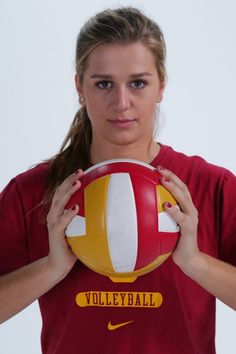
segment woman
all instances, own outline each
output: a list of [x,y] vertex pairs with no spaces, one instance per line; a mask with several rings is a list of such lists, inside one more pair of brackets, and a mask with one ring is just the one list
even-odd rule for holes
[[[0,234],[1,240],[0,317],[2,323],[38,298],[43,320],[42,337],[42,350],[44,354],[102,353],[133,354],[143,353],[154,354],[215,353],[214,339],[215,331],[215,296],[236,310],[236,207],[236,178],[228,170],[209,164],[199,157],[189,157],[153,140],[156,108],[162,99],[166,81],[164,39],[159,26],[133,7],[101,12],[92,18],[83,26],[77,39],[75,83],[81,106],[58,155],[13,179],[1,194],[0,207]],[[136,159],[150,164],[158,169],[162,176],[161,183],[173,194],[180,206],[180,210],[165,202],[165,208],[180,226],[181,236],[173,255],[162,266],[130,283],[114,283],[108,278],[93,272],[77,261],[67,244],[64,233],[66,227],[79,210],[79,205],[75,205],[64,214],[65,206],[70,198],[80,187],[80,179],[88,166],[112,158],[127,158]],[[153,300],[156,294],[161,294],[164,302],[157,306]]]

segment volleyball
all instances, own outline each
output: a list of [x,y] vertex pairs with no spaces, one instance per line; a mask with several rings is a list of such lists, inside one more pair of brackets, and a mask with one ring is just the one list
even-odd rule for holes
[[67,210],[75,204],[79,204],[79,213],[72,219],[65,232],[67,241],[72,250],[79,260],[92,270],[110,278],[114,281],[130,282],[160,266],[171,254],[179,238],[179,228],[177,224],[162,207],[165,202],[169,202],[177,207],[177,202],[166,188],[161,185],[160,180],[161,176],[155,168],[145,163],[134,160],[122,159],[112,159],[95,165],[85,171],[81,179],[81,187],[71,198],[66,207]]

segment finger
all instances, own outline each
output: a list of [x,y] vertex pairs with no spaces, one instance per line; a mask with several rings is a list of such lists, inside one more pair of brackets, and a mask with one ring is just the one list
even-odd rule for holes
[[53,202],[58,199],[61,200],[62,195],[69,193],[69,195],[71,191],[71,187],[75,187],[77,183],[83,175],[84,172],[81,170],[79,170],[77,171],[65,179],[62,183],[56,190],[53,198]]
[[62,184],[56,191],[53,198],[51,208],[48,215],[48,219],[50,219],[53,223],[53,220],[57,220],[64,212],[65,206],[68,202],[71,197],[81,186],[81,181],[77,179],[83,176],[83,171],[81,171],[76,174],[74,174],[68,177]]
[[52,203],[53,206],[57,205],[59,207],[64,207],[67,203],[70,198],[81,186],[81,181],[79,180],[75,180],[66,187],[68,188],[58,191],[55,194]]
[[167,179],[165,178],[167,177],[163,177],[161,180],[161,182],[165,188],[169,190],[170,194],[171,193],[178,203],[182,211],[187,214],[192,214],[192,210],[194,207],[191,197],[191,196],[188,190],[184,190],[179,188],[174,182]]
[[65,210],[63,215],[62,215],[58,218],[54,220],[52,218],[48,224],[48,229],[51,231],[56,228],[58,233],[58,231],[62,231],[64,232],[66,228],[69,224],[72,221],[73,217],[77,215],[79,210],[79,206],[80,205],[76,204],[74,206],[67,210]]
[[158,173],[159,171],[161,175],[168,180],[172,181],[175,185],[179,187],[184,193],[189,194],[190,194],[187,188],[187,187],[183,181],[179,178],[171,171],[162,166],[159,166],[157,167]]
[[81,182],[76,180],[69,190],[63,193],[58,194],[56,199],[53,201],[50,212],[50,218],[53,222],[53,220],[57,220],[59,218],[64,214],[65,208],[66,205],[72,196],[81,186]]
[[83,170],[79,169],[74,173],[67,177],[60,185],[56,190],[54,195],[56,196],[57,194],[62,192],[62,193],[66,192],[75,181],[80,179],[83,175],[84,174]]
[[178,225],[182,226],[182,225],[184,221],[184,214],[178,207],[173,205],[169,202],[165,202],[167,203],[164,203],[164,208],[168,213],[176,222]]
[[80,205],[76,204],[74,206],[64,212],[63,216],[61,218],[61,222],[63,229],[64,230],[65,230],[74,217],[78,214],[79,210],[79,206]]
[[194,207],[194,211],[192,215],[191,216],[187,215],[180,210],[175,206],[173,206],[170,202],[166,202],[164,205],[165,210],[166,210],[171,217],[175,220],[180,227],[182,232],[180,233],[185,232],[190,235],[191,234],[195,234],[196,232],[198,221],[198,214],[196,209]]
[[187,187],[175,174],[168,170],[160,166],[158,166],[158,171],[162,171],[162,175],[161,182],[170,192],[176,200],[178,203],[181,209],[184,213],[191,214],[193,211],[194,206],[192,200],[191,195]]

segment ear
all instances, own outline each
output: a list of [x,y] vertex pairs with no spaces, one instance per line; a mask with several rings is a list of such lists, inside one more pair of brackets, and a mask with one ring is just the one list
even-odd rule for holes
[[157,102],[161,102],[162,101],[165,88],[166,84],[165,80],[161,81],[163,82],[160,82],[159,94],[157,100]]
[[81,84],[79,75],[76,73],[75,78],[75,84],[77,92],[79,96],[83,95],[82,85]]

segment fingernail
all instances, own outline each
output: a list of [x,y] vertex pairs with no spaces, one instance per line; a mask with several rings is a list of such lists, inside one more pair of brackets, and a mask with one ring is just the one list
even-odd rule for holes
[[167,202],[166,205],[167,208],[171,208],[172,206],[173,205],[169,202]]
[[164,177],[166,178],[163,178],[163,181],[167,183],[170,182],[168,178]]
[[162,166],[158,166],[158,167],[160,170],[164,170],[166,169]]

